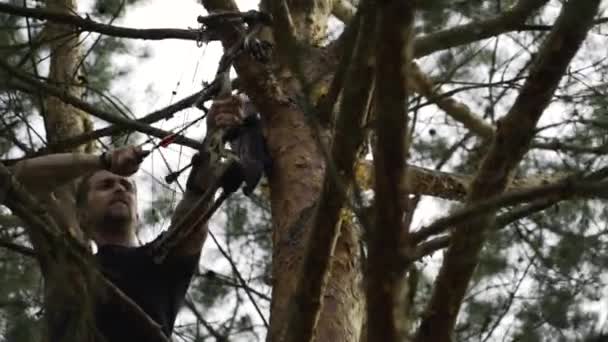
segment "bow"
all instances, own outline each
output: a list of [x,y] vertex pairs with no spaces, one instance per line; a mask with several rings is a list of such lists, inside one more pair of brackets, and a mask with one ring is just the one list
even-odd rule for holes
[[[161,263],[173,248],[186,239],[196,227],[208,221],[226,199],[244,184],[243,191],[246,195],[250,195],[265,172],[269,173],[271,161],[262,133],[259,115],[251,105],[245,105],[245,117],[242,125],[230,129],[219,128],[212,132],[204,139],[202,148],[190,164],[178,171],[170,174],[164,179],[171,184],[186,168],[193,167],[190,179],[196,173],[195,169],[204,163],[209,166],[211,174],[210,184],[192,208],[173,228],[152,242],[151,249],[155,262]],[[247,29],[232,46],[227,49],[221,58],[214,81],[203,89],[194,106],[204,110],[203,103],[213,98],[230,97],[232,90],[229,74],[234,59],[241,53],[247,53],[260,62],[268,62],[270,44],[254,37],[263,25],[269,25],[272,19],[266,14],[254,10],[243,13],[220,13],[198,18],[204,29],[216,28],[220,25],[239,23],[247,24]],[[162,139],[158,146],[166,146],[176,138],[180,131]],[[222,188],[221,194],[214,201],[215,193]],[[228,149],[226,145],[229,141],[233,149]],[[208,205],[213,200],[212,205]]]

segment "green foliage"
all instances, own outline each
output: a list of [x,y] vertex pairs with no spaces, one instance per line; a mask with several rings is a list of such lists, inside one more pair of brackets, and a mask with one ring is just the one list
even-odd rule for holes
[[[40,317],[41,308],[38,299],[41,279],[38,266],[32,258],[7,249],[0,248],[0,337],[0,341],[21,342],[31,342],[38,341],[40,330]],[[4,225],[0,227],[0,241],[6,241],[17,240],[13,243],[24,244],[23,237],[17,239],[16,236],[22,236],[23,231],[10,225],[10,220],[4,220]]]

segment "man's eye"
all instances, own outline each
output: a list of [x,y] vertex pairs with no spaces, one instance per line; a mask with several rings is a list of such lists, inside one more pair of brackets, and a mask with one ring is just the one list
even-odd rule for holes
[[100,188],[103,189],[108,189],[112,187],[113,187],[113,181],[111,180],[106,180],[102,182],[101,181]]

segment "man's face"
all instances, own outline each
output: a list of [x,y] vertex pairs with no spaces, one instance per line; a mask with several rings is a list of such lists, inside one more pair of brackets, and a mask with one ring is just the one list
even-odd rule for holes
[[103,170],[96,173],[89,178],[89,188],[87,196],[86,208],[84,214],[88,222],[97,227],[109,230],[116,230],[134,227],[137,220],[136,195],[136,188],[130,179],[119,175],[114,174],[108,171]]

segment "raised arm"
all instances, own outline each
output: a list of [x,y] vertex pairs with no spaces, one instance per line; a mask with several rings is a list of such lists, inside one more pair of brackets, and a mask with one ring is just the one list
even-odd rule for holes
[[[172,223],[170,229],[178,222],[193,208],[204,193],[211,181],[212,166],[205,159],[199,155],[195,162],[188,179],[186,190],[181,200],[178,204],[172,216]],[[214,131],[217,127],[232,127],[241,124],[243,119],[243,100],[237,96],[230,96],[232,97],[214,101],[207,118],[208,135]],[[207,233],[207,223],[200,224],[192,230],[192,234],[181,242],[173,253],[176,255],[192,255],[199,254],[206,239]],[[207,208],[211,203],[206,203]]]
[[54,154],[22,160],[10,167],[14,174],[21,183],[32,192],[36,194],[44,194],[52,192],[58,187],[82,176],[100,169],[105,169],[121,175],[128,176],[136,172],[144,153],[139,147],[129,146],[99,155],[78,153],[64,153]]

